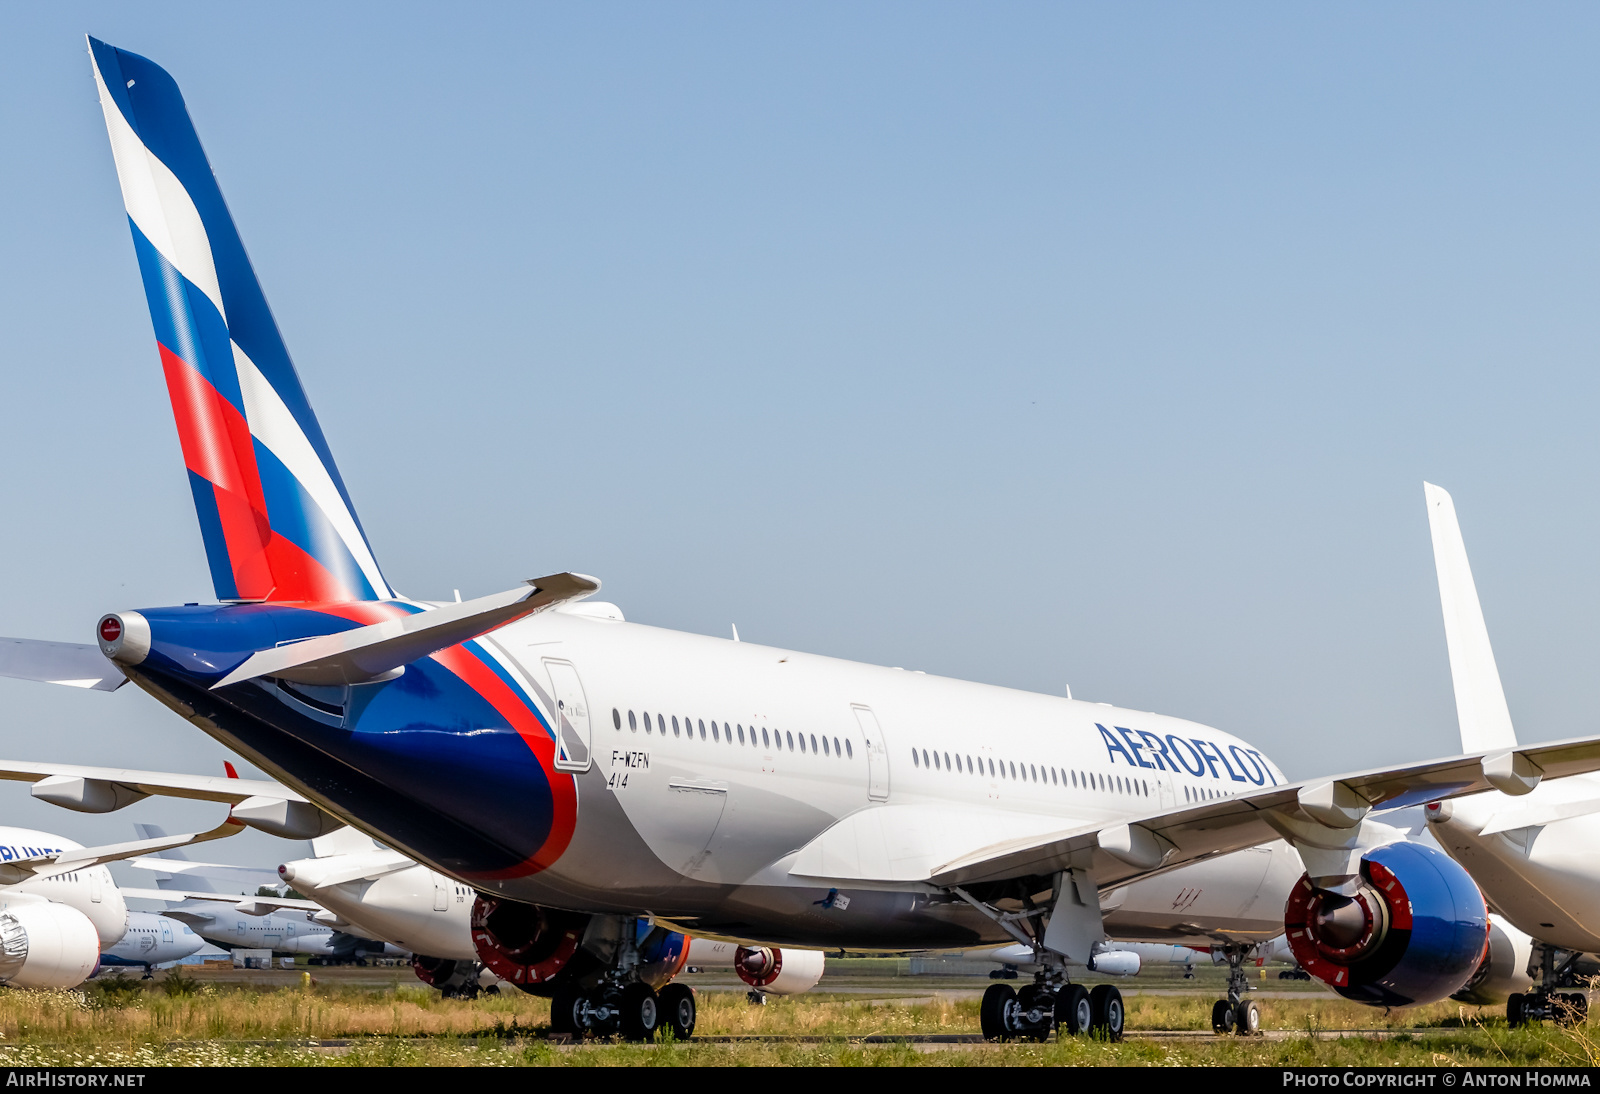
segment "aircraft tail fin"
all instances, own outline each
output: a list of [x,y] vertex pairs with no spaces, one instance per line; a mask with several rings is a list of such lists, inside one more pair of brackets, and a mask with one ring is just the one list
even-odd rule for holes
[[378,568],[336,465],[288,354],[174,80],[154,62],[89,37],[92,63],[215,589],[222,600],[337,601],[390,599],[394,596]]
[[[188,879],[175,873],[169,874],[157,871],[156,882],[158,889],[190,890],[210,892],[216,891],[209,881],[202,879]],[[148,823],[134,823],[134,829],[141,840],[164,837],[167,833],[162,826]],[[188,855],[181,849],[173,848],[156,852],[147,857],[170,859],[180,863],[189,861]]]
[[1432,539],[1463,753],[1469,753],[1516,747],[1517,741],[1451,496],[1441,488],[1425,482],[1424,488]]

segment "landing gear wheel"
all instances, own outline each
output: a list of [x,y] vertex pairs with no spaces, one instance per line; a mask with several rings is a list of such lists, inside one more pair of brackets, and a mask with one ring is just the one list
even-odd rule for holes
[[1094,1031],[1110,1041],[1120,1041],[1123,1036],[1125,1021],[1125,1009],[1120,991],[1109,983],[1096,986],[1090,993],[1090,999]]
[[980,1006],[980,1026],[983,1037],[986,1041],[1003,1042],[1009,1040],[1015,1031],[1015,1016],[1019,1010],[1015,991],[1008,983],[993,983],[984,992]]
[[662,1029],[670,1032],[675,1040],[686,1041],[692,1037],[696,1022],[697,1010],[695,991],[686,985],[673,983],[664,987],[658,994]]
[[1260,1014],[1259,1009],[1253,1001],[1243,1001],[1233,1008],[1237,1034],[1244,1036],[1254,1036],[1260,1033]]
[[1552,1011],[1559,1025],[1566,1027],[1574,1026],[1582,1023],[1586,1017],[1587,1007],[1587,997],[1579,993],[1559,993],[1552,995]]
[[577,988],[570,986],[557,987],[552,997],[550,1026],[552,1033],[579,1036],[584,1030],[582,1018],[582,1009],[583,995]]
[[1089,1032],[1093,1023],[1093,1012],[1089,993],[1082,985],[1070,984],[1057,993],[1055,1004],[1055,1019],[1058,1029],[1068,1035],[1083,1035]]
[[1508,1027],[1517,1028],[1525,1024],[1524,1003],[1524,995],[1520,993],[1514,993],[1508,997],[1506,1010]]
[[1219,1000],[1214,1003],[1212,1014],[1212,1023],[1214,1032],[1219,1035],[1231,1034],[1235,1027],[1235,1018],[1232,1006],[1228,1000]]
[[1017,993],[1017,1035],[1022,1038],[1040,1042],[1047,1041],[1053,1027],[1054,1011],[1054,996],[1048,989],[1035,984],[1028,984]]
[[620,1002],[620,1033],[625,1040],[647,1042],[652,1040],[661,1018],[661,1011],[658,997],[655,991],[646,984],[634,982],[622,990]]

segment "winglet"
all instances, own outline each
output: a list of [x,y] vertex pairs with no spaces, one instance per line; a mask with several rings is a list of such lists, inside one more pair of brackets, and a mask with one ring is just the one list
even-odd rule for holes
[[1423,483],[1430,525],[1463,753],[1472,753],[1517,747],[1517,741],[1451,496],[1439,486]]

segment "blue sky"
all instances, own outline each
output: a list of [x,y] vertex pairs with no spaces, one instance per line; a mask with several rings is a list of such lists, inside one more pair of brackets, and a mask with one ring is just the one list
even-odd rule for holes
[[[749,640],[1189,716],[1248,737],[1301,777],[1455,752],[1454,715],[1421,491],[1425,477],[1454,492],[1512,706],[1524,741],[1596,732],[1591,668],[1600,654],[1595,418],[1600,276],[1600,10],[1580,5],[455,5],[66,4],[0,6],[9,63],[0,71],[0,320],[4,325],[0,633],[85,641],[102,610],[211,597],[82,34],[156,59],[177,78],[382,565],[399,589],[419,597],[482,594],[565,567],[596,574],[632,620]],[[223,750],[131,688],[108,698],[0,681],[0,753],[210,772]],[[0,788],[1,817],[91,840],[126,839],[128,820],[210,824],[202,807],[153,802],[105,819],[36,806],[17,785]],[[253,835],[238,842],[266,857],[284,846]]]

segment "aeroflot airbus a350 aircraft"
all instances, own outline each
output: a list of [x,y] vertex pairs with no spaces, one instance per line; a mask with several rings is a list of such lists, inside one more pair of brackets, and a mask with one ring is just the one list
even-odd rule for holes
[[[93,66],[219,604],[115,611],[97,624],[102,661],[67,679],[127,678],[306,798],[276,803],[279,830],[310,835],[346,822],[475,889],[474,936],[480,955],[515,985],[556,994],[556,1022],[580,1029],[612,1019],[633,1036],[649,1036],[659,1004],[637,976],[627,917],[645,914],[696,934],[815,947],[939,948],[1019,940],[1037,951],[1043,972],[1018,998],[1001,984],[983,1008],[990,1036],[1035,1036],[1097,1024],[1120,1033],[1120,998],[1069,984],[1065,964],[1087,965],[1105,938],[1099,894],[1205,858],[1287,838],[1308,867],[1283,916],[1301,965],[1349,997],[1384,1006],[1445,998],[1477,968],[1485,947],[1486,909],[1470,878],[1445,855],[1403,842],[1364,853],[1368,812],[1485,790],[1536,769],[1551,778],[1600,767],[1600,738],[1512,749],[1293,784],[1247,741],[1180,719],[631,624],[610,604],[581,603],[600,583],[566,572],[467,603],[427,604],[402,598],[387,585],[301,386],[174,81],[151,61],[90,39]],[[561,975],[577,954],[602,971],[574,986]],[[84,780],[83,797],[115,805],[115,790]]]

